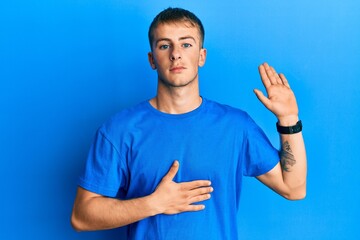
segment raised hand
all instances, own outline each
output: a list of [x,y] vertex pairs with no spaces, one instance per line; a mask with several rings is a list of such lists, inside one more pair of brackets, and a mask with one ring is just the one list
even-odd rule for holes
[[160,213],[169,214],[174,214],[182,212],[191,211],[199,211],[204,209],[206,205],[200,204],[194,204],[208,199],[211,197],[210,193],[214,190],[211,186],[211,182],[207,180],[198,180],[189,182],[185,182],[177,183],[172,180],[176,175],[178,171],[179,167],[179,162],[175,160],[167,174],[163,178],[152,195],[157,200],[155,201]]
[[295,96],[287,80],[283,74],[277,74],[274,68],[270,66],[266,63],[259,66],[259,71],[262,81],[267,93],[267,98],[260,90],[256,89],[254,91],[257,97],[264,105],[268,109],[273,113],[274,113],[279,120],[279,122],[285,125],[290,124],[290,125],[296,123],[298,116],[298,108]]

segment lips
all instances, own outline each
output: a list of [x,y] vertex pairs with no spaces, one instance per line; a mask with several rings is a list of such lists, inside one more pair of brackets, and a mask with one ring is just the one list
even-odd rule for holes
[[186,68],[182,66],[177,66],[175,67],[170,68],[170,71],[173,72],[180,72]]

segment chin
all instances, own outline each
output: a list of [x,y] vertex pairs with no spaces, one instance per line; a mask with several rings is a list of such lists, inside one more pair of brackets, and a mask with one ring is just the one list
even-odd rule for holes
[[193,84],[197,82],[197,77],[195,77],[189,80],[180,79],[174,80],[170,80],[159,78],[159,83],[161,83],[166,86],[170,87],[179,88],[188,86]]

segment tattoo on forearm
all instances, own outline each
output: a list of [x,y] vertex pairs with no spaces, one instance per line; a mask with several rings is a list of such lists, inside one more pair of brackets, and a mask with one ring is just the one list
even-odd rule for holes
[[291,169],[290,168],[296,164],[296,161],[293,154],[289,143],[287,142],[289,141],[285,141],[282,146],[282,148],[280,154],[281,168],[282,166],[283,171],[290,172]]

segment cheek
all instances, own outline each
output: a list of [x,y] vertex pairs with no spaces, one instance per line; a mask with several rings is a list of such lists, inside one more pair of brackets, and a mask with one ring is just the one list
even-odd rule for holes
[[202,60],[200,55],[196,54],[198,55],[194,55],[192,59],[194,59],[193,62],[194,67],[197,67],[201,65],[202,64]]
[[166,54],[163,54],[159,55],[155,55],[154,58],[154,63],[157,67],[161,67],[162,65],[166,64],[166,59],[168,58],[164,55]]

